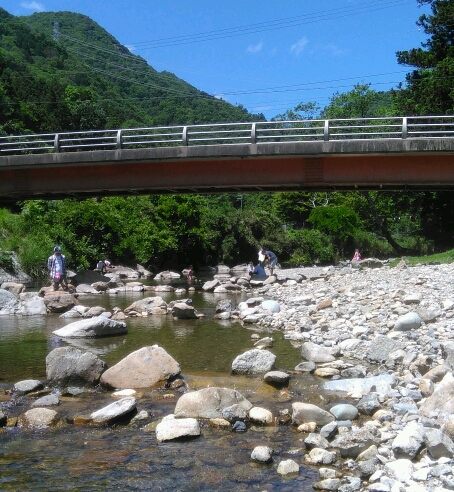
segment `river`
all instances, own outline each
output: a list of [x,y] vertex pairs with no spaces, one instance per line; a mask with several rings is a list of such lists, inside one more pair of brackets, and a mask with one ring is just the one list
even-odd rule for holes
[[[160,418],[172,413],[180,393],[176,390],[145,391],[138,395],[137,411],[146,410],[151,418],[139,424],[98,427],[75,425],[71,420],[77,415],[90,413],[112,402],[111,392],[99,389],[76,397],[62,395],[58,410],[62,423],[57,428],[32,431],[15,427],[0,428],[0,490],[26,491],[30,490],[71,491],[82,490],[225,491],[310,491],[318,476],[316,469],[304,466],[304,437],[291,425],[249,426],[246,433],[238,433],[212,428],[203,423],[201,437],[186,441],[159,443],[155,440],[154,425]],[[95,353],[111,366],[140,347],[159,344],[180,364],[185,381],[191,389],[219,386],[237,389],[255,405],[269,409],[276,415],[285,408],[291,412],[292,401],[321,402],[316,380],[311,376],[293,374],[288,388],[280,389],[264,383],[261,376],[234,376],[230,374],[232,362],[236,356],[252,348],[255,341],[250,336],[257,331],[257,326],[213,319],[215,306],[220,299],[231,298],[236,303],[247,298],[245,294],[216,294],[199,291],[183,296],[172,293],[158,293],[167,302],[189,296],[195,308],[206,316],[196,320],[177,320],[168,315],[131,318],[126,319],[128,333],[123,336],[95,339],[63,340],[54,336],[51,332],[75,320],[64,320],[55,314],[41,317],[0,316],[0,390],[9,389],[15,382],[25,379],[46,379],[45,357],[55,348],[69,344]],[[276,370],[291,371],[301,360],[300,349],[284,338],[282,332],[261,332],[259,337],[272,336],[275,344],[270,350],[276,355]],[[89,306],[102,306],[110,311],[115,307],[123,309],[142,297],[155,294],[145,293],[102,294],[80,297],[80,303]],[[251,461],[251,451],[258,445],[269,445],[275,453],[272,464],[258,464]],[[1,404],[7,416],[16,416],[29,409],[33,399],[25,397],[17,400],[14,405],[6,401]],[[298,476],[281,477],[276,471],[279,461],[293,458],[301,467]]]

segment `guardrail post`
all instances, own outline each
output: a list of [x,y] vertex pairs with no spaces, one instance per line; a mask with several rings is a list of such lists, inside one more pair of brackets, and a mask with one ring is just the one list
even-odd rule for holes
[[406,139],[408,136],[408,121],[407,117],[403,117],[402,126],[402,139]]
[[116,146],[117,150],[120,150],[122,147],[122,131],[121,129],[117,131],[116,142]]
[[188,127],[186,126],[183,127],[182,136],[182,145],[184,146],[188,146]]
[[60,141],[59,143],[60,136],[57,132],[55,135],[54,142],[54,151],[55,153],[59,153],[60,151]]
[[324,141],[329,141],[329,120],[325,120],[324,125],[324,132],[323,137]]
[[256,123],[252,123],[251,130],[251,144],[256,144]]

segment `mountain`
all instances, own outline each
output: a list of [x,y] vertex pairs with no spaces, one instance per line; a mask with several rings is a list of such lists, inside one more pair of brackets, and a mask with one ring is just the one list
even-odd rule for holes
[[71,12],[46,12],[18,18],[0,8],[0,125],[0,134],[61,131],[130,127],[266,120],[261,114],[251,114],[242,106],[235,106],[199,90],[169,72],[158,72],[141,57],[133,54],[104,29],[87,16]]

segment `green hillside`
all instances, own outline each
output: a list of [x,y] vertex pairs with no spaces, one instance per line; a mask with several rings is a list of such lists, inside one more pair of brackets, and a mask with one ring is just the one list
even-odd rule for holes
[[38,13],[25,17],[15,17],[0,8],[0,134],[73,130],[99,129],[108,128],[262,120],[264,115],[252,115],[240,106],[235,106],[202,92],[169,72],[158,72],[146,63],[144,59],[132,53],[105,30],[87,16],[70,12],[52,12]]

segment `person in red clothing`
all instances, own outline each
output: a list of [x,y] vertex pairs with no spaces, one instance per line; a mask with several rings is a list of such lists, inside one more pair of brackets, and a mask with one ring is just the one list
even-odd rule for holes
[[352,261],[360,261],[361,259],[361,255],[358,249],[355,249],[355,251],[354,255],[352,259]]

